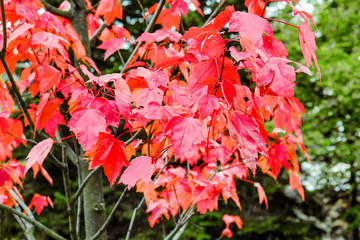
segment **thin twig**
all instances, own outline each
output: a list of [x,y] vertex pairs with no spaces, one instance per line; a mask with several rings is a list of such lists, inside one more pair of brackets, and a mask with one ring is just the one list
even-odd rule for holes
[[73,240],[77,239],[76,232],[76,218],[75,213],[74,204],[70,202],[71,198],[70,178],[68,164],[65,152],[66,150],[65,146],[62,146],[62,158],[63,164],[66,168],[62,171],[65,194],[67,205],[67,209],[69,221],[69,227],[71,239]]
[[127,191],[127,187],[125,187],[121,195],[116,203],[113,208],[111,212],[108,217],[104,223],[98,231],[92,236],[90,240],[94,240],[100,236],[106,229],[113,217],[115,213]]
[[40,0],[43,5],[44,5],[46,10],[55,15],[65,18],[69,20],[71,19],[72,13],[68,11],[64,11],[57,8],[48,3],[44,0]]
[[9,192],[11,195],[22,208],[30,218],[35,219],[35,218],[32,212],[20,198],[17,193],[13,190],[10,190]]
[[[16,215],[13,214],[17,221],[20,225],[24,232],[25,237],[29,240],[35,240],[35,238],[33,234],[34,229],[34,225],[24,220],[20,217]],[[20,198],[17,193],[13,190],[10,190],[9,192],[12,197],[16,200],[16,204],[18,205],[15,205],[16,209],[20,212],[24,210],[26,211],[26,213],[30,218],[35,219],[35,218],[31,211],[26,205]],[[19,204],[20,206],[20,207],[18,206]],[[22,208],[23,210],[20,209]]]
[[135,221],[136,213],[140,208],[144,202],[145,201],[145,197],[143,197],[136,208],[133,211],[132,217],[130,222],[126,237],[126,239],[124,240],[129,240],[130,238],[131,232]]
[[220,11],[222,7],[226,4],[228,0],[222,0],[224,1],[220,1],[220,2],[216,8],[205,22],[203,25],[204,26],[208,24]]
[[91,37],[89,41],[91,43],[95,41],[98,36],[100,36],[100,35],[102,32],[107,26],[106,22],[104,21]]
[[78,199],[87,183],[95,173],[99,171],[102,168],[99,166],[89,173],[79,187],[77,191],[73,197],[71,198],[70,203],[73,203]]
[[24,214],[14,209],[2,204],[0,204],[0,208],[8,211],[22,218],[32,224],[40,230],[53,238],[57,240],[65,240],[67,239],[63,237],[58,234],[49,228],[45,226],[36,220],[35,220]]
[[6,27],[7,24],[6,23],[5,11],[4,2],[3,0],[0,1],[1,12],[1,16],[3,32],[3,46],[1,51],[4,56],[5,56],[7,46],[7,42]]
[[[156,10],[155,11],[154,15],[151,20],[146,29],[145,32],[151,32],[153,29],[163,7],[166,1],[167,0],[160,0]],[[121,72],[129,65],[133,57],[134,57],[138,50],[141,44],[142,46],[143,42],[139,42],[134,49],[131,54],[123,68]]]

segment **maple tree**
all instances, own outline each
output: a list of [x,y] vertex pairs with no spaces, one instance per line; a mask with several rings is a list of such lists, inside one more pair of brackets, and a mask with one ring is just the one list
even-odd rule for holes
[[[63,1],[58,8],[39,0],[0,1],[2,17],[1,73],[6,73],[8,80],[1,79],[0,148],[0,207],[27,221],[22,227],[31,240],[31,231],[27,231],[35,226],[56,239],[65,238],[37,221],[31,211],[33,205],[38,215],[47,206],[53,206],[52,198],[36,193],[28,206],[22,197],[23,186],[22,181],[32,169],[35,178],[39,171],[52,185],[52,178],[43,166],[43,161],[50,161],[62,172],[69,220],[70,239],[78,239],[84,231],[86,239],[106,239],[106,228],[127,191],[134,188],[144,196],[131,218],[126,239],[130,238],[137,210],[145,201],[150,227],[173,216],[177,225],[163,239],[170,239],[185,227],[193,214],[217,210],[219,199],[231,200],[241,209],[237,188],[237,184],[252,184],[259,194],[259,203],[268,206],[265,192],[259,183],[252,180],[258,168],[276,180],[282,167],[289,173],[289,185],[305,199],[296,152],[297,147],[307,156],[302,140],[300,115],[306,111],[294,94],[296,73],[312,74],[308,68],[313,62],[321,75],[317,62],[315,38],[310,25],[315,22],[308,13],[302,11],[297,0],[284,0],[303,21],[299,27],[283,22],[298,31],[300,44],[307,66],[287,59],[288,53],[283,43],[275,38],[269,21],[280,21],[266,18],[266,9],[269,3],[282,0],[245,0],[248,12],[235,11],[235,7],[231,5],[220,11],[227,1],[222,1],[202,27],[191,27],[180,34],[181,18],[187,15],[190,6],[183,0],[161,0],[147,10],[143,19],[150,19],[145,31],[136,40],[120,23],[123,16],[123,8],[118,0],[101,0],[95,5],[86,0]],[[126,44],[134,44],[133,52],[117,73],[103,74],[91,57],[91,51],[103,52],[105,60],[124,49]],[[125,189],[106,219],[101,179],[102,169],[110,184],[125,184]],[[221,235],[231,237],[230,224],[234,222],[239,229],[243,226],[240,216],[224,215],[223,220],[226,226]],[[24,162],[13,158],[13,153],[22,145],[31,148]],[[78,170],[78,187],[73,194],[70,185],[70,165]],[[16,81],[13,76],[19,61],[27,64]],[[77,213],[83,201],[85,228],[78,227],[82,215]],[[191,0],[198,14],[203,15],[199,2]],[[249,77],[240,79],[240,72],[246,73]],[[267,122],[273,127],[264,127]],[[97,48],[90,48],[95,42]],[[31,93],[32,99],[25,97]],[[153,31],[156,24],[159,28]]]

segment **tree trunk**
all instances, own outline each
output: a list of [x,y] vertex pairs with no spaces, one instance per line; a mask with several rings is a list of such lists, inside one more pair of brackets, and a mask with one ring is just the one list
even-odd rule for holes
[[[106,218],[105,211],[105,207],[104,196],[102,186],[102,175],[101,171],[94,174],[85,187],[82,194],[83,200],[84,219],[85,225],[85,233],[86,239],[90,239],[98,230],[104,223]],[[74,6],[74,13],[71,20],[73,26],[75,30],[79,35],[88,57],[91,57],[91,52],[89,38],[88,34],[87,14],[85,1],[79,0],[75,0],[79,6]],[[80,163],[79,170],[81,173],[83,180],[89,173],[88,164],[85,160],[81,160]],[[107,240],[106,231],[100,235],[99,240]]]

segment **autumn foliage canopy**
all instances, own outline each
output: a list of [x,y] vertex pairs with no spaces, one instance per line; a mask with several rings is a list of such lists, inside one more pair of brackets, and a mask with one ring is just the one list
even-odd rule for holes
[[[62,168],[62,155],[56,156],[65,145],[89,164],[89,169],[102,168],[110,185],[121,184],[144,195],[151,227],[166,217],[182,215],[184,223],[195,211],[201,214],[218,209],[218,200],[233,201],[241,210],[241,201],[237,193],[237,184],[252,184],[258,191],[260,204],[268,205],[265,193],[260,184],[252,180],[255,175],[265,173],[276,180],[282,168],[288,173],[290,186],[305,200],[304,191],[299,178],[298,149],[308,156],[302,140],[300,115],[305,113],[304,107],[294,95],[297,74],[312,74],[308,68],[313,64],[318,70],[315,39],[310,24],[315,25],[312,17],[302,10],[297,0],[245,0],[248,12],[235,11],[236,6],[228,6],[202,27],[191,27],[180,32],[181,17],[185,17],[190,9],[185,0],[166,0],[162,7],[158,2],[147,10],[144,19],[152,19],[159,9],[155,31],[144,31],[137,39],[121,25],[123,9],[118,0],[102,0],[94,7],[86,0],[88,38],[93,51],[104,54],[104,61],[120,61],[119,52],[137,47],[127,63],[123,63],[119,71],[107,74],[102,72],[88,52],[86,44],[69,19],[58,16],[39,0],[4,0],[6,22],[2,19],[3,30],[0,37],[2,47],[0,73],[5,73],[1,79],[0,88],[0,203],[12,208],[16,202],[9,191],[14,190],[19,197],[23,191],[22,180],[42,173],[52,185],[52,178],[42,165],[44,161],[50,161]],[[279,20],[266,18],[266,9],[270,2],[285,2],[291,5],[294,15],[302,19],[302,24],[296,26],[283,22],[284,26],[298,31],[300,44],[305,60],[305,65],[290,60],[284,44],[274,37],[270,22]],[[52,204],[51,199],[38,193],[29,204],[39,214],[46,205]],[[240,229],[243,223],[238,216],[224,215],[226,227],[222,234],[229,237],[233,234],[228,226],[234,221]],[[13,154],[22,144],[30,150],[25,160],[14,159]],[[65,0],[57,9],[68,13],[73,5]],[[199,15],[204,15],[197,0],[191,0]]]

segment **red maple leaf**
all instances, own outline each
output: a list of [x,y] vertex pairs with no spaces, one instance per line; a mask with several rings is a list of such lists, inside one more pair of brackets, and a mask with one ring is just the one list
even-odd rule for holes
[[36,193],[35,193],[33,197],[29,206],[29,208],[30,210],[33,205],[35,208],[35,210],[38,215],[41,213],[45,206],[48,206],[50,203],[50,205],[53,209],[53,204],[50,198],[51,197],[41,195]]
[[104,60],[105,60],[114,53],[118,50],[123,48],[123,43],[124,45],[125,41],[123,38],[112,38],[112,39],[105,41],[100,45],[98,47],[99,49],[103,49],[107,51],[105,53]]
[[116,139],[110,134],[106,133],[100,133],[99,139],[96,144],[91,150],[86,153],[92,161],[90,163],[89,168],[92,169],[99,166],[103,165],[104,171],[111,185],[112,186],[121,173],[123,166],[128,167],[129,163],[125,155],[123,148],[124,143]]
[[122,7],[120,1],[116,0],[100,0],[99,6],[98,7],[96,11],[96,15],[99,16],[103,16],[105,21],[107,25],[109,25],[116,19],[114,18],[122,19],[123,15]]
[[229,21],[230,26],[229,27],[229,31],[232,32],[238,32],[240,37],[244,36],[252,41],[253,44],[257,44],[262,38],[262,34],[265,33],[270,36],[272,36],[272,29],[268,21],[256,15],[250,13],[240,12],[235,12],[231,17]]

